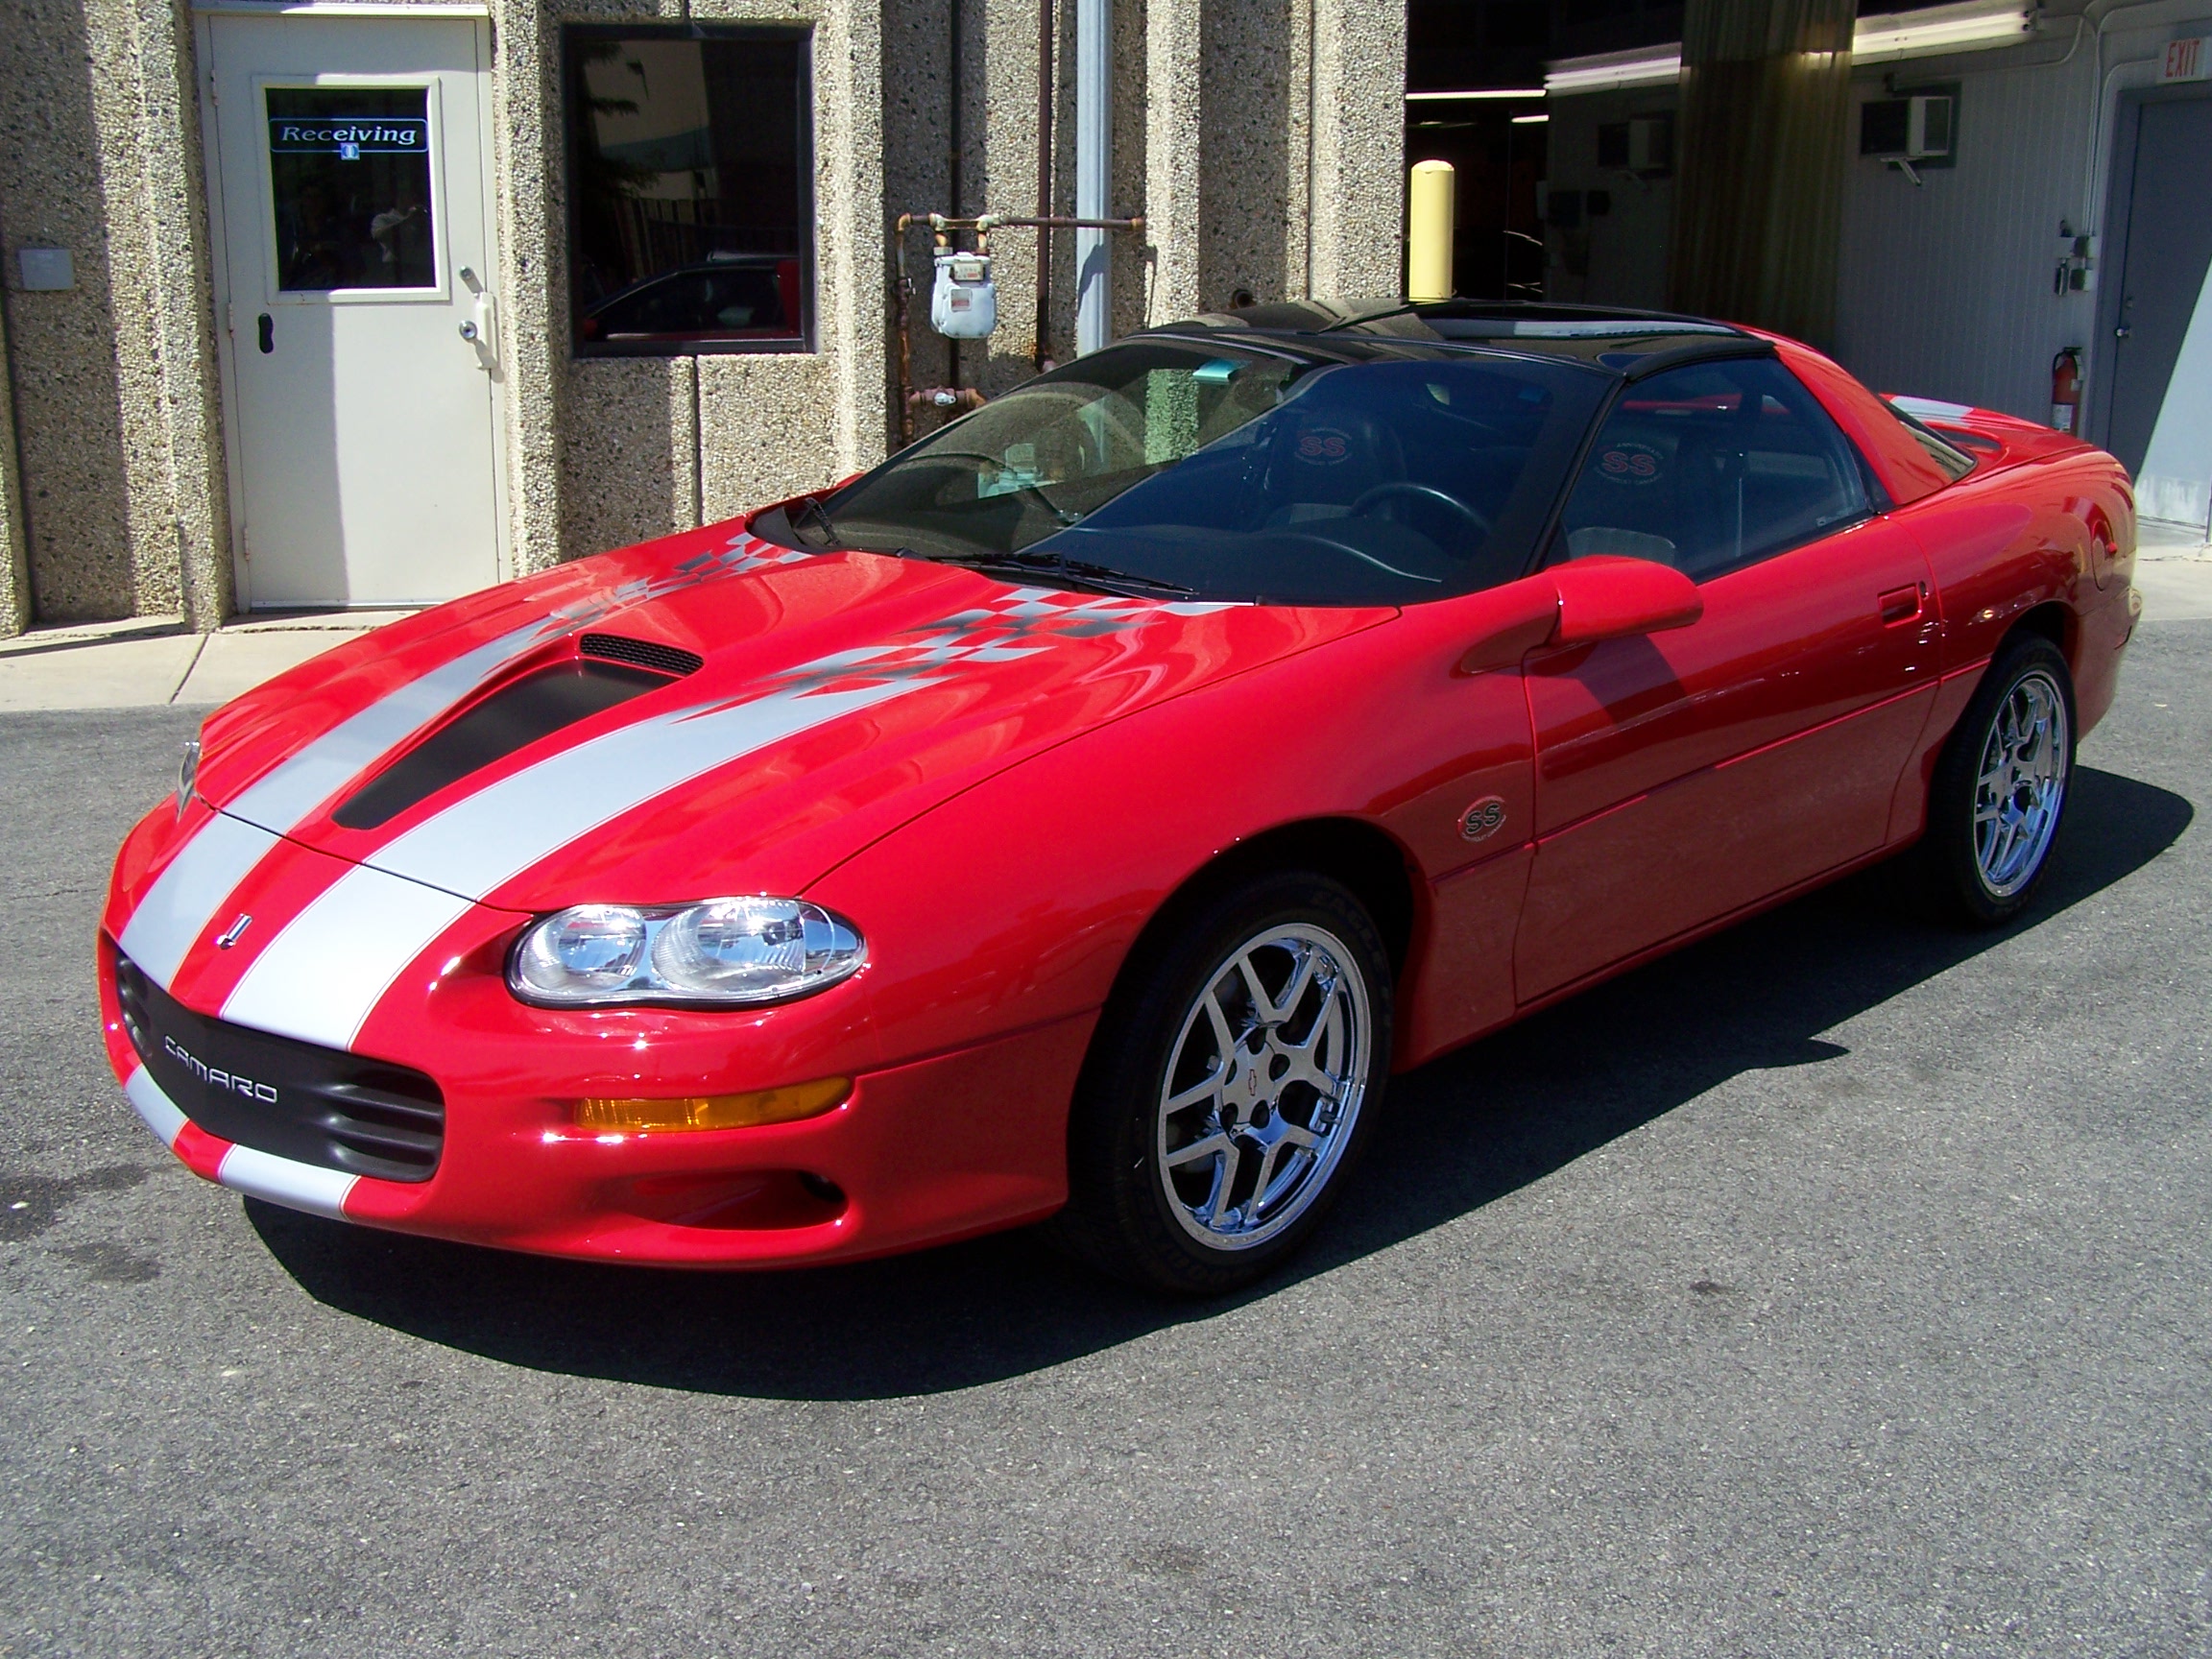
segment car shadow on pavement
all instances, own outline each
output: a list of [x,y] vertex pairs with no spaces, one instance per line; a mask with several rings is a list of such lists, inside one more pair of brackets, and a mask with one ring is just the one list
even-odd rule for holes
[[1531,1183],[1744,1071],[1820,1062],[1846,1052],[1819,1034],[2040,924],[2127,877],[2176,841],[2194,817],[2185,799],[2130,778],[2081,768],[2057,860],[2037,903],[2011,928],[1973,931],[1927,920],[1887,867],[1865,872],[1593,991],[1395,1081],[1382,1126],[1332,1222],[1286,1272],[1226,1303],[1173,1303],[1101,1281],[1067,1263],[1023,1231],[861,1265],[773,1273],[689,1273],[558,1262],[370,1231],[248,1201],[250,1219],[280,1264],[312,1295],[331,1307],[455,1348],[521,1366],[702,1392],[771,1398],[854,1400],[923,1394],[986,1383],[1049,1366],[1172,1324],[1205,1319],[1449,1222]]

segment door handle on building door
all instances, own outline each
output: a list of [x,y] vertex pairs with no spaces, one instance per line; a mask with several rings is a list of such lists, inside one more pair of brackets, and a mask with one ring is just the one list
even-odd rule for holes
[[275,349],[273,318],[270,313],[264,312],[259,314],[257,319],[258,340],[258,349],[263,354],[272,354]]
[[481,368],[495,379],[499,378],[498,350],[495,301],[490,289],[481,289],[475,296],[475,318],[461,324],[459,332],[475,348]]

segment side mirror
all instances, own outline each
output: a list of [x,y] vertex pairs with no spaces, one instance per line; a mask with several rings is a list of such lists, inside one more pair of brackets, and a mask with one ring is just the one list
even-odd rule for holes
[[1480,604],[1483,622],[1475,644],[1459,659],[1455,671],[1467,676],[1516,664],[1532,649],[1579,645],[1687,626],[1702,617],[1702,599],[1694,582],[1673,567],[1629,556],[1594,556],[1551,567],[1467,601]]
[[1703,614],[1702,598],[1695,583],[1680,570],[1648,560],[1602,554],[1562,564],[1546,572],[1555,584],[1559,600],[1558,623],[1548,643],[1563,647],[1664,631],[1695,624]]

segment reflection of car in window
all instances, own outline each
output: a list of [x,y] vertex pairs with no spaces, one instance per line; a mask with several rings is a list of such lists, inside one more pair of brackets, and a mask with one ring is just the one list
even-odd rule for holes
[[579,324],[583,342],[613,345],[801,338],[799,259],[760,255],[715,254],[706,260],[649,276],[589,306]]

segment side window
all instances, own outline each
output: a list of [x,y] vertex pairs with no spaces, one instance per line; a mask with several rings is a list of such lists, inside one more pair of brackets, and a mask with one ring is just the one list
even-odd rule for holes
[[1814,397],[1778,361],[1757,358],[1696,365],[1665,373],[1630,387],[1608,416],[1567,504],[1552,560],[1610,553],[1671,564],[1698,581],[1713,578],[1834,532],[1867,516],[1870,508],[1857,456]]

